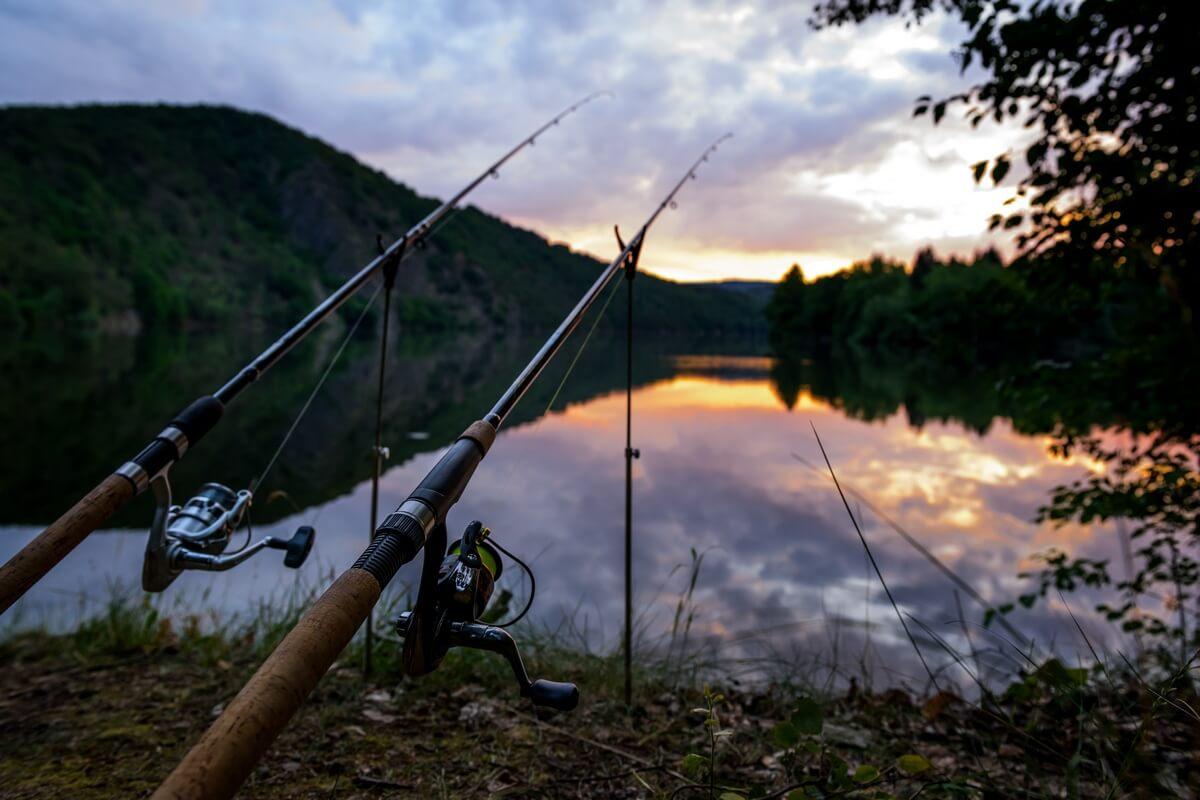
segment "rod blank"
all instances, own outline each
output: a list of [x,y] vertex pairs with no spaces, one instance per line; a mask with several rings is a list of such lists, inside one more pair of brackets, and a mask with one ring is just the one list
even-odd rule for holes
[[258,356],[214,394],[222,403],[227,404],[269,369],[325,319],[355,294],[362,285],[386,264],[395,259],[401,262],[410,256],[418,243],[427,237],[438,223],[487,178],[498,174],[498,170],[525,148],[532,145],[539,136],[584,105],[609,93],[596,92],[578,101],[565,109],[524,139],[482,172],[452,197],[444,202],[394,242]]
[[675,198],[686,182],[695,175],[695,171],[721,144],[733,135],[728,133],[716,139],[693,164],[667,195],[617,257],[605,267],[601,274],[503,395],[484,419],[498,429],[525,393],[575,329],[591,306],[632,254],[639,250],[647,232],[664,210],[673,203]]
[[456,502],[476,468],[493,443],[496,429],[578,324],[586,311],[624,263],[632,250],[640,246],[650,225],[673,199],[692,172],[726,136],[721,138],[699,159],[619,255],[606,268],[497,403],[486,419],[471,425],[418,485],[418,489],[386,520],[355,566],[346,572],[316,602],[156,792],[151,800],[194,800],[232,797],[259,759],[370,613],[382,590],[402,564],[415,557],[429,529],[443,523],[446,511]]
[[[0,568],[0,615],[9,608],[60,561],[131,499],[145,489],[151,479],[166,472],[184,453],[189,445],[187,431],[178,429],[193,408],[203,419],[205,433],[220,417],[222,408],[252,384],[352,296],[387,263],[401,261],[411,253],[415,244],[429,236],[435,225],[488,177],[498,174],[498,169],[535,141],[537,137],[583,106],[608,92],[596,92],[566,108],[519,143],[470,182],[451,198],[440,205],[324,300],[232,378],[213,395],[202,398],[191,406],[140,454],[106,479]],[[143,469],[139,459],[148,453],[158,459],[153,468]],[[181,437],[182,447],[177,439],[162,439],[163,435],[172,430]],[[119,473],[129,466],[137,479]],[[115,487],[117,481],[125,483],[128,491]],[[191,445],[200,437],[191,434]]]

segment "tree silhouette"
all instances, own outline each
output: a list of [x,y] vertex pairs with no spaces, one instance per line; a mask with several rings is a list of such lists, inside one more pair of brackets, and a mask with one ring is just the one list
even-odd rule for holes
[[[1149,4],[1132,0],[1037,0],[1030,5],[1006,0],[829,0],[817,6],[812,21],[817,28],[862,22],[874,16],[897,16],[918,24],[932,12],[946,12],[963,20],[968,34],[955,54],[963,71],[979,65],[987,77],[966,91],[937,101],[927,96],[918,99],[914,114],[929,113],[936,125],[951,106],[961,106],[973,127],[985,120],[1017,119],[1040,134],[1022,155],[1024,167],[1015,192],[1030,208],[992,217],[992,228],[1016,229],[1023,257],[1044,263],[1074,266],[1099,256],[1124,269],[1157,279],[1177,304],[1195,336],[1200,308],[1200,188],[1200,125],[1200,47],[1195,46],[1195,4],[1183,2]],[[1006,152],[972,166],[976,180],[1004,181],[1017,154]]]

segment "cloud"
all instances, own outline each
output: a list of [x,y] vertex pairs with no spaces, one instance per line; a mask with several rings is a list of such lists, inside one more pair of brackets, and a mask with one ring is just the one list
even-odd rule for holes
[[[822,463],[807,422],[819,428],[843,486],[861,491],[994,604],[1009,601],[1028,589],[1029,582],[1017,577],[1028,555],[1053,543],[1080,555],[1119,562],[1119,542],[1109,526],[1036,526],[1030,519],[1054,486],[1078,476],[1079,467],[1048,457],[1043,441],[1016,434],[1009,422],[998,420],[985,438],[955,423],[931,423],[914,431],[898,411],[873,423],[852,419],[806,394],[790,413],[774,396],[761,359],[745,359],[726,379],[697,368],[635,391],[635,441],[642,454],[634,470],[634,598],[640,628],[650,640],[669,638],[675,606],[687,589],[692,550],[705,555],[694,595],[696,641],[754,634],[754,647],[793,649],[808,656],[864,652],[858,641],[867,623],[882,662],[919,675],[921,670],[826,472],[802,466],[791,453]],[[529,561],[538,576],[533,619],[555,628],[572,620],[593,647],[616,643],[623,615],[623,463],[618,446],[624,431],[625,398],[618,381],[611,391],[521,426],[506,429],[449,519],[456,536],[471,518],[485,521],[500,542]],[[163,601],[230,615],[295,587],[319,587],[357,558],[365,542],[370,482],[363,482],[350,493],[276,523],[255,526],[259,534],[290,536],[298,524],[315,524],[320,532],[312,557],[297,577],[275,557],[262,556],[228,573],[183,575]],[[999,639],[977,628],[984,610],[954,588],[941,572],[852,497],[864,534],[901,609],[950,639],[969,625],[980,647],[995,647]],[[25,599],[22,624],[38,621],[39,613],[70,619],[78,607],[77,592],[112,580],[136,585],[145,533],[137,530],[92,536]],[[1016,609],[1012,623],[1046,647],[1070,654],[1076,640],[1074,623],[1056,603]],[[394,508],[442,455],[439,448],[392,465],[381,481],[381,508]],[[1116,632],[1093,611],[1095,599],[1086,593],[1067,597],[1093,641],[1115,641]],[[38,533],[38,528],[0,527],[0,559],[6,559]],[[420,564],[405,566],[390,591],[416,586]],[[519,571],[509,562],[501,584],[521,594]],[[925,655],[936,664],[948,661],[936,646]],[[320,462],[320,446],[299,449]],[[823,637],[842,636],[839,648]]]
[[[961,31],[942,17],[916,29],[887,19],[856,27],[813,32],[804,6],[677,0],[660,3],[513,2],[409,3],[326,2],[245,4],[220,0],[131,5],[118,0],[18,2],[0,7],[0,103],[146,102],[221,103],[262,111],[333,143],[426,194],[446,195],[556,110],[594,89],[612,89],[617,99],[584,109],[472,199],[485,209],[607,258],[611,223],[634,226],[706,144],[730,128],[738,134],[681,199],[684,212],[667,219],[646,254],[648,265],[685,278],[733,270],[737,252],[745,253],[743,273],[775,278],[796,257],[836,265],[878,248],[904,258],[928,239],[944,250],[972,250],[981,243],[987,216],[1004,198],[978,195],[969,179],[965,148],[939,148],[940,134],[908,118],[917,94],[945,94],[965,84],[949,54]],[[898,178],[896,162],[912,167]]]

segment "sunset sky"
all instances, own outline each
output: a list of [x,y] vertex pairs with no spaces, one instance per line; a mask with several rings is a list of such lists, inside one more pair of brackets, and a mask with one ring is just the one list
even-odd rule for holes
[[812,277],[878,251],[908,260],[921,244],[965,255],[987,244],[986,219],[1012,191],[974,185],[968,165],[1021,143],[1019,131],[985,126],[976,130],[950,117],[938,128],[910,113],[919,94],[945,95],[969,84],[949,54],[962,35],[958,25],[936,16],[917,29],[890,20],[850,29],[816,32],[808,24],[811,4],[668,0],[661,3],[528,2],[288,3],[7,0],[0,8],[0,102],[7,104],[101,102],[219,103],[261,111],[329,142],[425,194],[445,196],[556,111],[596,89],[610,89],[616,98],[593,103],[550,134],[471,198],[479,207],[605,259],[615,255],[611,224],[634,229],[696,155],[726,130],[735,133],[648,239],[644,267],[681,281],[733,277],[775,280],[796,260]]

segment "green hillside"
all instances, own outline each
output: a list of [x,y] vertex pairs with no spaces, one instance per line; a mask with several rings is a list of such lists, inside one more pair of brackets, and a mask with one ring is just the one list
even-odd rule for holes
[[[395,236],[436,206],[435,200],[421,196],[324,143],[265,116],[222,107],[107,105],[71,107],[13,107],[0,109],[0,334],[71,329],[129,331],[146,328],[289,324],[374,255],[376,231]],[[406,263],[399,279],[398,314],[410,326],[425,328],[539,328],[555,325],[594,277],[601,263],[469,207],[438,232],[431,246]],[[751,297],[716,286],[687,286],[647,276],[639,282],[637,322],[653,329],[721,331],[759,328],[762,313]],[[623,303],[609,311],[609,325],[623,322]]]

